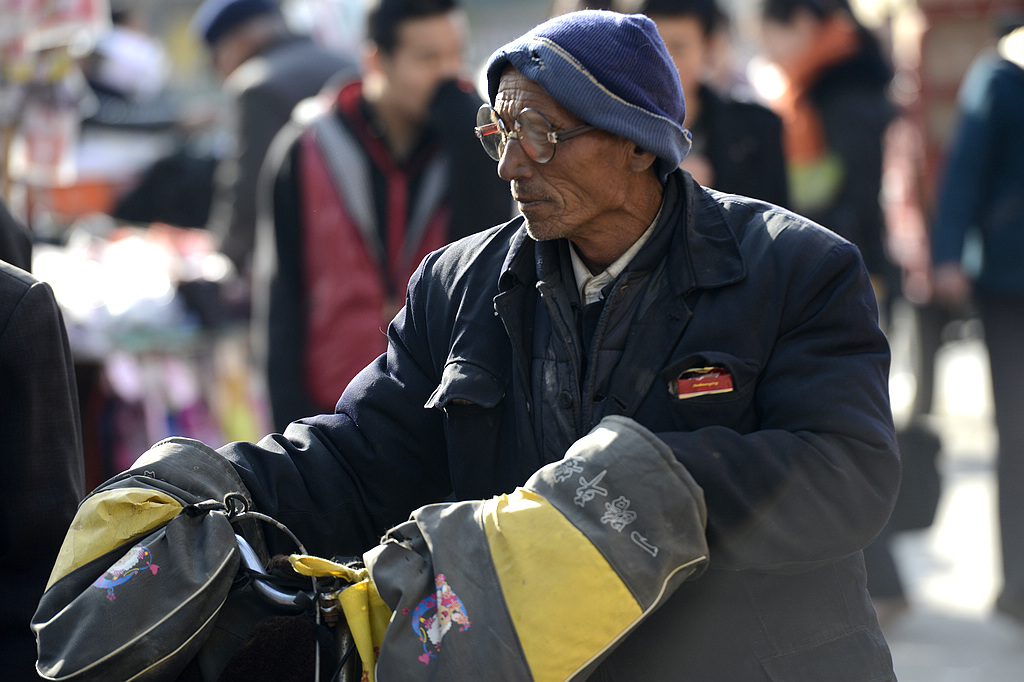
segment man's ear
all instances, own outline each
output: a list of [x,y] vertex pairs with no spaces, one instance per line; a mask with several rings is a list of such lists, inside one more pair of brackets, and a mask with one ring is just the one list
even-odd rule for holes
[[645,171],[653,165],[657,157],[653,152],[645,151],[639,145],[635,145],[630,156],[630,169],[635,172],[641,172]]

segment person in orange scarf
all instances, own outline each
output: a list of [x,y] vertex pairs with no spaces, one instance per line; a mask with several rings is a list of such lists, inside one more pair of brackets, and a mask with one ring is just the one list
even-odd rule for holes
[[765,0],[761,9],[761,33],[764,56],[778,67],[784,81],[784,88],[772,104],[782,118],[789,179],[790,207],[855,243],[860,248],[879,294],[886,285],[891,286],[892,268],[884,252],[884,220],[880,200],[884,136],[897,111],[886,90],[893,74],[873,35],[855,19],[847,0]]
[[[853,242],[860,248],[882,310],[888,309],[899,289],[899,269],[886,257],[883,209],[880,203],[884,141],[888,127],[898,113],[886,90],[893,74],[873,35],[855,19],[847,0],[765,0],[761,8],[762,55],[778,67],[785,86],[772,104],[782,119],[789,180],[790,207]],[[907,608],[902,582],[884,534],[865,550],[869,592],[883,624],[891,620]]]

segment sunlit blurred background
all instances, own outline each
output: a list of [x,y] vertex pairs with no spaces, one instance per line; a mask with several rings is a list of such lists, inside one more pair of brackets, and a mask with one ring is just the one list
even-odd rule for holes
[[[233,296],[237,274],[202,228],[208,215],[211,168],[232,149],[221,94],[206,53],[188,27],[200,0],[66,0],[59,2],[0,1],[0,194],[11,209],[31,230],[35,243],[33,273],[52,285],[61,304],[76,359],[90,488],[129,465],[148,445],[168,435],[188,435],[214,444],[258,437],[268,428],[265,390],[250,361],[243,303]],[[923,416],[942,433],[945,486],[935,526],[896,538],[896,551],[910,583],[911,615],[888,632],[902,680],[1024,680],[1024,632],[992,623],[988,611],[993,592],[992,465],[995,450],[986,362],[977,324],[969,317],[923,328],[912,309],[929,303],[927,232],[939,173],[955,119],[957,90],[971,61],[994,41],[1000,20],[1024,10],[1023,0],[860,0],[853,3],[860,19],[878,34],[897,71],[891,90],[902,112],[888,139],[884,187],[890,257],[901,267],[905,300],[893,310],[890,326],[894,355],[891,389],[897,422]],[[544,0],[462,0],[471,22],[467,59],[475,76],[492,50],[572,3]],[[772,98],[778,82],[771,64],[760,58],[753,0],[720,0],[731,21],[718,77],[748,87],[757,97]],[[363,0],[284,0],[283,6],[292,26],[337,51],[357,54],[362,34]],[[169,197],[166,217],[150,221],[128,199],[161,159],[170,159],[195,182],[179,197]],[[120,93],[118,102],[96,96],[96,83]],[[111,10],[124,21],[113,25]]]

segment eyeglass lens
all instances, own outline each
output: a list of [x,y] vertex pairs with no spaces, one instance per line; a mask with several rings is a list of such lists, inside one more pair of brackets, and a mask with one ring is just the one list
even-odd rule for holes
[[489,156],[496,161],[500,159],[509,138],[518,139],[525,153],[538,163],[547,163],[553,156],[555,147],[548,134],[553,132],[551,125],[541,113],[532,109],[524,109],[515,120],[512,131],[508,130],[504,123],[491,107],[484,105],[478,110],[476,133]]

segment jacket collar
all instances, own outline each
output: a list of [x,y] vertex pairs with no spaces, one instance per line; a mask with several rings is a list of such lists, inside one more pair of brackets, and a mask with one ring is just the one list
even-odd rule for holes
[[733,211],[727,216],[723,208],[724,195],[704,188],[697,184],[689,174],[680,170],[673,175],[684,186],[684,229],[676,231],[672,248],[669,253],[670,265],[669,275],[675,275],[675,288],[684,293],[694,289],[712,289],[735,283],[747,276],[736,233],[743,227],[741,222],[749,216],[750,210]]
[[[734,228],[728,221],[720,203],[722,195],[714,194],[697,184],[687,172],[678,170],[669,175],[668,183],[676,183],[667,189],[669,201],[663,209],[661,223],[656,230],[673,229],[667,272],[670,286],[674,293],[684,294],[694,289],[709,289],[724,286],[744,279],[746,271]],[[537,280],[538,243],[528,236],[521,215],[512,222],[518,227],[510,238],[509,249],[499,275],[499,291],[505,291],[520,283],[534,284]],[[653,249],[663,248],[665,240],[657,238],[657,233],[636,257],[638,262],[649,260]]]

